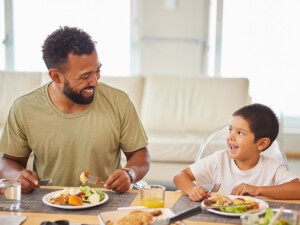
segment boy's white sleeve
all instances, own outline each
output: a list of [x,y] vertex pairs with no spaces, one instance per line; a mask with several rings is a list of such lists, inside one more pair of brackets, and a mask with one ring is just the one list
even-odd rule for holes
[[213,184],[215,179],[216,179],[216,175],[219,168],[218,168],[220,163],[219,162],[217,155],[218,154],[213,154],[209,156],[208,156],[195,163],[190,165],[189,168],[190,168],[192,173],[194,176],[196,181],[199,185],[208,184]]
[[294,173],[289,170],[282,164],[279,166],[278,166],[275,177],[275,184],[278,185],[288,182],[289,182],[297,178],[297,177]]

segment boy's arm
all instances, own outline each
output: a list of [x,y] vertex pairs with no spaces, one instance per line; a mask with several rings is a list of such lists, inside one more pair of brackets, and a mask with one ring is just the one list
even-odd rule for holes
[[236,195],[244,195],[259,196],[263,196],[275,199],[289,200],[294,199],[292,200],[300,199],[300,181],[299,179],[295,179],[291,181],[283,184],[271,186],[262,186],[258,187],[246,184],[241,184],[237,186],[233,189],[231,194]]
[[205,197],[210,195],[208,191],[202,187],[197,185],[192,182],[195,181],[195,178],[191,171],[189,167],[181,171],[174,176],[173,181],[177,188],[178,188],[184,193],[188,195],[191,200],[195,201],[199,201]]

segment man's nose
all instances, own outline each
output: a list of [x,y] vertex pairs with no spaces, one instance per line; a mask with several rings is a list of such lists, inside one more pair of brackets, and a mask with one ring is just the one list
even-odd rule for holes
[[96,73],[95,74],[93,77],[92,75],[89,81],[89,85],[92,86],[98,86],[99,82],[98,84],[98,80],[100,79],[100,74]]

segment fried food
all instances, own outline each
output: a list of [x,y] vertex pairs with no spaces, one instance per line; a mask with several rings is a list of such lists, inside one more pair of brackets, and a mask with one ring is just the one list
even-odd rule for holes
[[51,198],[50,201],[50,203],[58,205],[64,205],[68,204],[68,200],[70,195],[68,194],[63,194],[59,195],[59,196],[55,198]]
[[113,223],[109,221],[107,224],[108,225],[147,225],[151,224],[153,216],[153,214],[149,212],[135,210],[131,212],[127,215],[127,216],[114,223]]
[[88,178],[89,174],[89,172],[87,171],[83,171],[80,176],[80,180],[83,185],[85,184]]
[[[161,210],[157,210],[150,212],[138,210],[135,210],[131,212],[126,216],[115,222],[110,221],[106,222],[106,225],[150,225],[157,221],[159,216],[160,216],[163,214]],[[177,222],[175,223],[171,223],[174,225],[178,225],[179,223]]]

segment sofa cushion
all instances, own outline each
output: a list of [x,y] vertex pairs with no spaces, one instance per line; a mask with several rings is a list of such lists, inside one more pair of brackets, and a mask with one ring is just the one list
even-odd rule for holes
[[247,104],[248,98],[248,88],[249,84],[247,78],[221,78],[199,77],[188,77],[148,76],[145,79],[141,113],[141,118],[145,128],[148,131],[162,131],[185,132],[206,133],[222,125],[229,123],[233,112],[239,108]]
[[114,76],[109,77],[101,76],[100,81],[107,84],[111,86],[119,89],[127,93],[131,99],[138,113],[139,114],[140,114],[141,108],[141,104],[143,92],[144,78],[141,76],[137,76],[117,77],[112,77]]
[[151,161],[161,162],[186,163],[191,163],[195,161],[199,148],[203,140],[206,136],[206,134],[189,133],[177,132],[153,132],[149,131],[147,134],[149,142],[148,149],[150,153],[151,157]]
[[7,118],[10,109],[15,99],[39,86],[41,83],[42,72],[20,72],[4,71],[0,71],[0,122],[0,126],[3,126]]

